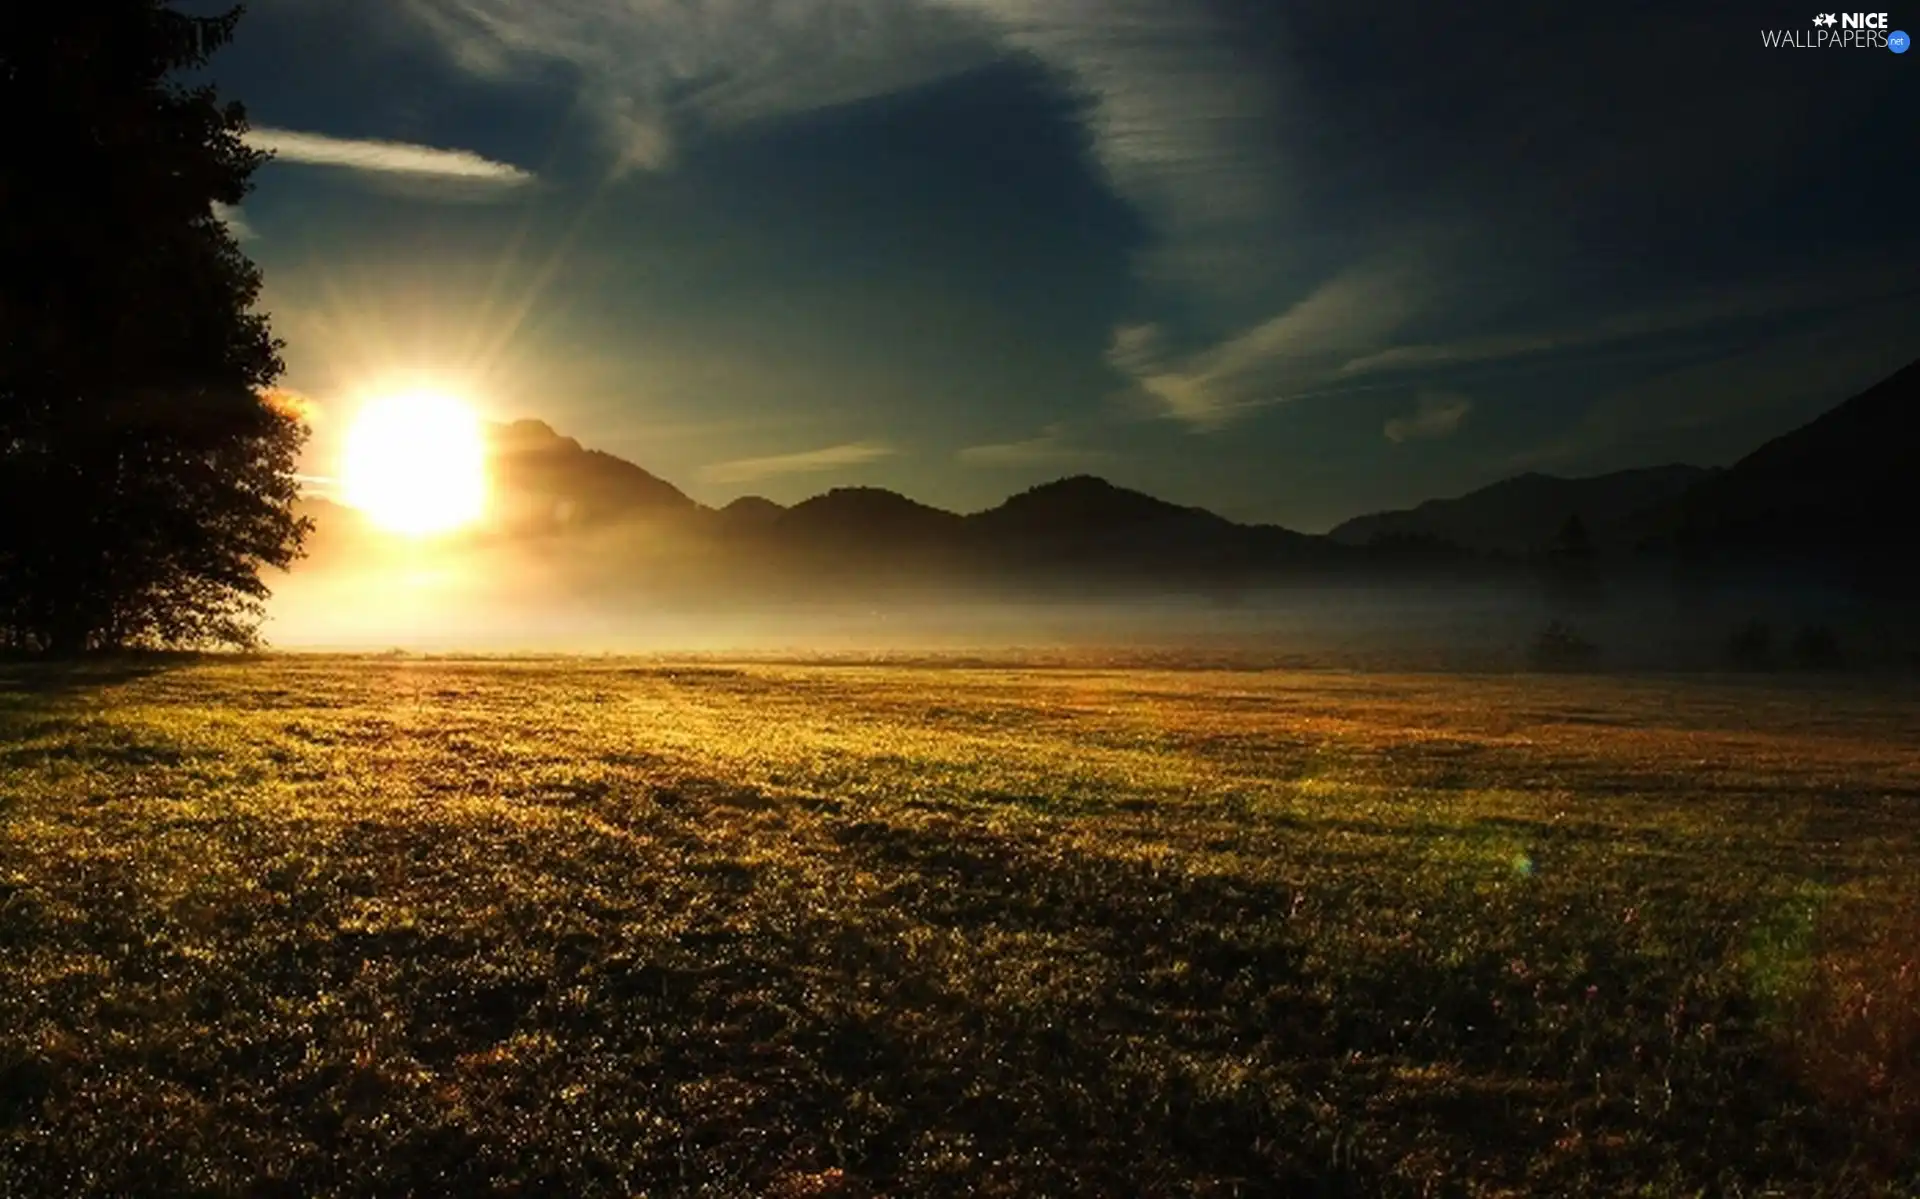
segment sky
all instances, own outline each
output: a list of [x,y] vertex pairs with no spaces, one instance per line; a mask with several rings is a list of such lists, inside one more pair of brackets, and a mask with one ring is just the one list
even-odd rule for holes
[[[1465,491],[1525,470],[1574,475],[1668,462],[1727,463],[1920,355],[1920,171],[1913,166],[1920,56],[1864,46],[1767,46],[1766,33],[1818,37],[1814,9],[1782,3],[1541,5],[1242,0],[256,0],[209,75],[249,110],[255,144],[276,152],[244,205],[226,215],[267,277],[263,303],[287,347],[288,383],[316,405],[307,471],[326,477],[357,400],[405,384],[455,389],[496,420],[531,418],[643,466],[708,504],[751,493],[790,503],[835,486],[878,485],[963,512],[1060,475],[1087,473],[1230,516],[1319,532],[1350,516]],[[1888,29],[1920,28],[1917,10],[1888,13]]]

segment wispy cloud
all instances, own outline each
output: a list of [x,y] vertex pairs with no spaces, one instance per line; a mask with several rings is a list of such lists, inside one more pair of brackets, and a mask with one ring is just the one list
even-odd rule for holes
[[488,78],[515,78],[560,62],[578,77],[581,100],[598,121],[615,172],[667,165],[682,125],[725,124],[828,106],[899,90],[984,61],[989,51],[977,18],[925,0],[688,0],[672,4],[641,0],[406,0],[407,8],[462,67]]
[[1389,441],[1400,443],[1412,440],[1438,439],[1450,436],[1457,431],[1472,408],[1472,401],[1464,396],[1448,393],[1424,393],[1418,397],[1416,409],[1412,413],[1391,418],[1384,425],[1384,435]]
[[742,483],[782,475],[817,472],[860,465],[893,455],[898,452],[892,447],[880,442],[862,441],[779,455],[734,460],[709,465],[701,472],[708,481],[719,483]]
[[1267,272],[1274,231],[1282,226],[1292,204],[1282,148],[1285,111],[1273,62],[1260,69],[1242,52],[1233,26],[1218,7],[1185,0],[940,0],[958,9],[983,14],[1006,43],[1059,69],[1089,101],[1086,119],[1095,155],[1116,190],[1151,220],[1158,236],[1139,264],[1149,281],[1203,294],[1230,293]]
[[258,234],[248,223],[241,208],[236,206],[214,201],[212,207],[214,217],[225,225],[235,239],[243,242],[256,239]]
[[258,127],[247,132],[245,142],[253,148],[272,152],[278,161],[341,168],[372,173],[451,181],[490,188],[513,189],[535,182],[535,175],[518,167],[486,158],[470,151],[444,149],[393,141],[339,138],[324,134]]
[[1444,343],[1395,346],[1352,359],[1341,367],[1340,374],[1347,376],[1453,366],[1518,357],[1570,347],[1581,334],[1562,336],[1541,335],[1498,335]]
[[1410,263],[1384,259],[1337,274],[1284,311],[1210,347],[1177,359],[1163,353],[1164,338],[1156,327],[1131,325],[1116,329],[1107,354],[1110,365],[1130,378],[1158,415],[1182,422],[1197,432],[1217,431],[1258,409],[1292,399],[1334,377],[1343,361],[1385,340],[1425,304],[1427,290]]
[[1064,425],[1056,424],[1045,428],[1039,436],[1018,441],[968,446],[957,451],[955,458],[965,465],[984,468],[1063,467],[1108,460],[1111,455],[1103,451],[1072,445]]
[[[1885,263],[1847,264],[1815,277],[1794,277],[1688,295],[1665,303],[1596,317],[1582,323],[1435,342],[1408,342],[1404,330],[1472,299],[1449,286],[1434,256],[1448,253],[1445,237],[1424,241],[1417,236],[1331,276],[1289,308],[1216,344],[1183,355],[1170,353],[1164,330],[1147,323],[1116,327],[1107,354],[1108,363],[1133,383],[1132,396],[1154,416],[1180,421],[1196,432],[1216,432],[1265,407],[1312,395],[1349,392],[1372,386],[1371,377],[1615,347],[1654,337],[1733,327],[1741,321],[1861,305],[1878,297],[1915,294],[1911,280]],[[1452,431],[1413,414],[1397,425],[1404,437],[1444,435]]]
[[1613,313],[1576,325],[1434,343],[1398,345],[1353,358],[1339,369],[1342,377],[1459,366],[1610,346],[1656,336],[1700,330],[1761,318],[1807,312],[1836,305],[1868,302],[1914,290],[1909,276],[1888,263],[1846,264],[1816,276],[1796,276],[1700,292],[1646,307]]
[[1151,323],[1136,323],[1120,325],[1113,330],[1106,357],[1109,363],[1123,374],[1134,376],[1150,373],[1165,357],[1165,337],[1159,326]]
[[299,494],[305,497],[336,501],[341,497],[342,490],[339,480],[331,476],[297,473],[292,476],[299,487]]
[[1151,221],[1158,236],[1139,264],[1150,280],[1208,294],[1267,279],[1290,192],[1278,135],[1285,112],[1272,69],[1260,69],[1241,51],[1233,26],[1214,7],[1186,0],[678,0],[406,0],[406,8],[457,63],[486,78],[514,78],[560,62],[578,77],[581,99],[600,124],[615,171],[667,165],[686,130],[815,109],[901,90],[999,58],[1023,56],[1046,64],[1085,100],[1085,121],[1094,155],[1113,188]]

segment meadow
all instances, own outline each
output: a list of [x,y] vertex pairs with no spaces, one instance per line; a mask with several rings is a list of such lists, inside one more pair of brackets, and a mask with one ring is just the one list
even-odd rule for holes
[[70,668],[0,664],[0,1195],[1920,1195],[1920,691],[1896,681],[1441,675],[1181,668],[1181,664],[265,657]]

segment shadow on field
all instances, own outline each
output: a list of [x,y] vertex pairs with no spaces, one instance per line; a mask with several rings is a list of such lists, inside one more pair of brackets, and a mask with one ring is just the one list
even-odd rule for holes
[[[119,729],[95,727],[82,737],[89,697],[116,686],[135,682],[188,664],[193,655],[143,657],[54,662],[0,657],[0,770],[15,771],[63,760],[108,769],[145,766],[178,766],[181,759],[176,749]],[[13,797],[0,789],[0,807]],[[52,744],[32,744],[44,740]]]
[[108,657],[61,660],[0,656],[0,703],[32,697],[57,697],[132,682],[204,661],[205,655],[187,653],[157,653],[149,655],[119,655]]
[[[1048,970],[1008,968],[993,988],[1002,1002],[972,1012],[991,1051],[969,1062],[969,1076],[999,1088],[998,1117],[972,1133],[1006,1151],[1009,1131],[1042,1120],[1053,1134],[1090,1149],[1085,1169],[1114,1165],[1111,1185],[1179,1188],[1203,1177],[1224,1186],[1251,1179],[1284,1193],[1391,1193],[1417,1183],[1403,1168],[1435,1151],[1448,1160],[1477,1160],[1481,1183],[1541,1186],[1543,1163],[1559,1159],[1561,1186],[1627,1188],[1664,1162],[1695,1178],[1782,1177],[1860,1132],[1844,1109],[1820,1110],[1758,1008],[1742,993],[1690,993],[1689,965],[1719,952],[1715,930],[1739,924],[1732,908],[1702,923],[1701,944],[1650,958],[1603,934],[1616,915],[1573,911],[1593,928],[1577,978],[1499,948],[1501,928],[1441,920],[1401,925],[1363,879],[1316,878],[1311,885],[1183,874],[1120,857],[1063,852],[1044,836],[1010,837],[954,822],[910,827],[866,819],[834,830],[863,866],[896,880],[888,895],[904,915],[970,942],[1038,940],[1029,953],[1098,962],[1098,983],[1046,994]],[[874,1061],[873,1076],[913,1084],[903,1061]],[[1796,1126],[1786,1138],[1761,1135],[1790,1110]],[[1896,1163],[1913,1142],[1887,1144]],[[1546,926],[1550,913],[1521,914]]]

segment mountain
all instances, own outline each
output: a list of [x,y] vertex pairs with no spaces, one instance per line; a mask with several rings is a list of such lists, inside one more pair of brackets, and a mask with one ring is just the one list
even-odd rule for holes
[[982,560],[1005,569],[1061,575],[1131,576],[1172,581],[1287,570],[1313,554],[1319,540],[1277,526],[1243,526],[1204,509],[1178,505],[1083,474],[1033,487],[990,509],[965,517],[968,534]]
[[1697,483],[1669,507],[1647,540],[1649,548],[1675,547],[1695,558],[1730,560],[1840,564],[1883,580],[1914,575],[1910,549],[1920,512],[1920,363],[1916,362],[1803,426],[1767,442],[1723,472]]
[[1598,546],[1618,552],[1632,550],[1645,561],[1673,559],[1696,568],[1713,567],[1843,586],[1904,586],[1920,579],[1920,568],[1905,549],[1920,521],[1920,362],[1916,362],[1806,424],[1764,444],[1728,468],[1712,469],[1674,465],[1575,479],[1536,474],[1519,475],[1460,497],[1352,519],[1328,534],[1334,541],[1386,551],[1397,544],[1448,542],[1477,552],[1524,553],[1545,546],[1570,515],[1580,515]]
[[750,531],[768,528],[780,519],[787,511],[784,506],[760,496],[742,496],[725,505],[716,512],[717,523],[724,529],[732,531]]
[[983,557],[1011,568],[1043,569],[1050,573],[1170,566],[1172,560],[1241,528],[1205,510],[1179,506],[1084,474],[1037,486],[965,519],[969,535]]
[[871,487],[840,487],[798,503],[778,516],[771,526],[784,536],[866,542],[896,539],[942,538],[960,526],[959,515],[920,503],[892,491]]
[[842,486],[784,509],[768,501],[729,504],[712,524],[718,535],[709,542],[734,590],[766,597],[769,586],[779,594],[848,595],[876,587],[886,590],[950,587],[964,578],[969,564],[964,553],[961,516],[880,488]]
[[[584,447],[536,420],[491,427],[496,511],[506,519],[467,536],[471,544],[510,545],[523,533],[596,529],[592,537],[542,537],[544,564],[585,562],[607,580],[640,578],[752,591],[764,581],[797,590],[855,591],[869,583],[941,589],[1122,589],[1232,596],[1245,584],[1365,576],[1381,581],[1428,581],[1446,576],[1490,582],[1528,577],[1482,555],[1527,555],[1548,545],[1570,516],[1579,515],[1606,560],[1624,564],[1629,548],[1648,565],[1723,563],[1821,581],[1880,585],[1915,575],[1907,547],[1920,513],[1920,365],[1915,364],[1724,469],[1671,465],[1577,479],[1527,473],[1452,499],[1352,519],[1321,538],[1270,525],[1246,525],[1081,474],[1035,486],[983,511],[962,516],[874,487],[841,487],[786,508],[762,497],[744,497],[713,511],[633,463]],[[351,511],[315,499],[303,503],[319,522],[315,558],[350,561],[365,524]]]
[[639,516],[685,515],[699,506],[679,489],[630,462],[600,451],[586,449],[575,439],[562,436],[541,421],[523,420],[487,428],[495,497],[508,523],[515,525],[561,526],[596,523]]
[[302,495],[294,504],[294,515],[312,521],[312,528],[305,544],[305,555],[301,562],[307,567],[330,568],[350,559],[359,537],[365,535],[370,527],[358,511],[320,495]]
[[1525,554],[1549,542],[1571,516],[1578,515],[1600,544],[1633,540],[1621,531],[1639,514],[1663,508],[1718,472],[1678,463],[1574,479],[1529,472],[1454,498],[1429,500],[1414,508],[1361,516],[1341,524],[1327,535],[1333,540],[1356,547],[1393,540],[1434,540],[1485,553]]
[[990,535],[1051,539],[1103,539],[1162,528],[1187,530],[1229,528],[1232,522],[1202,509],[1176,505],[1136,491],[1119,487],[1097,477],[1079,475],[1036,486],[1009,498],[997,507],[967,517],[970,525]]

